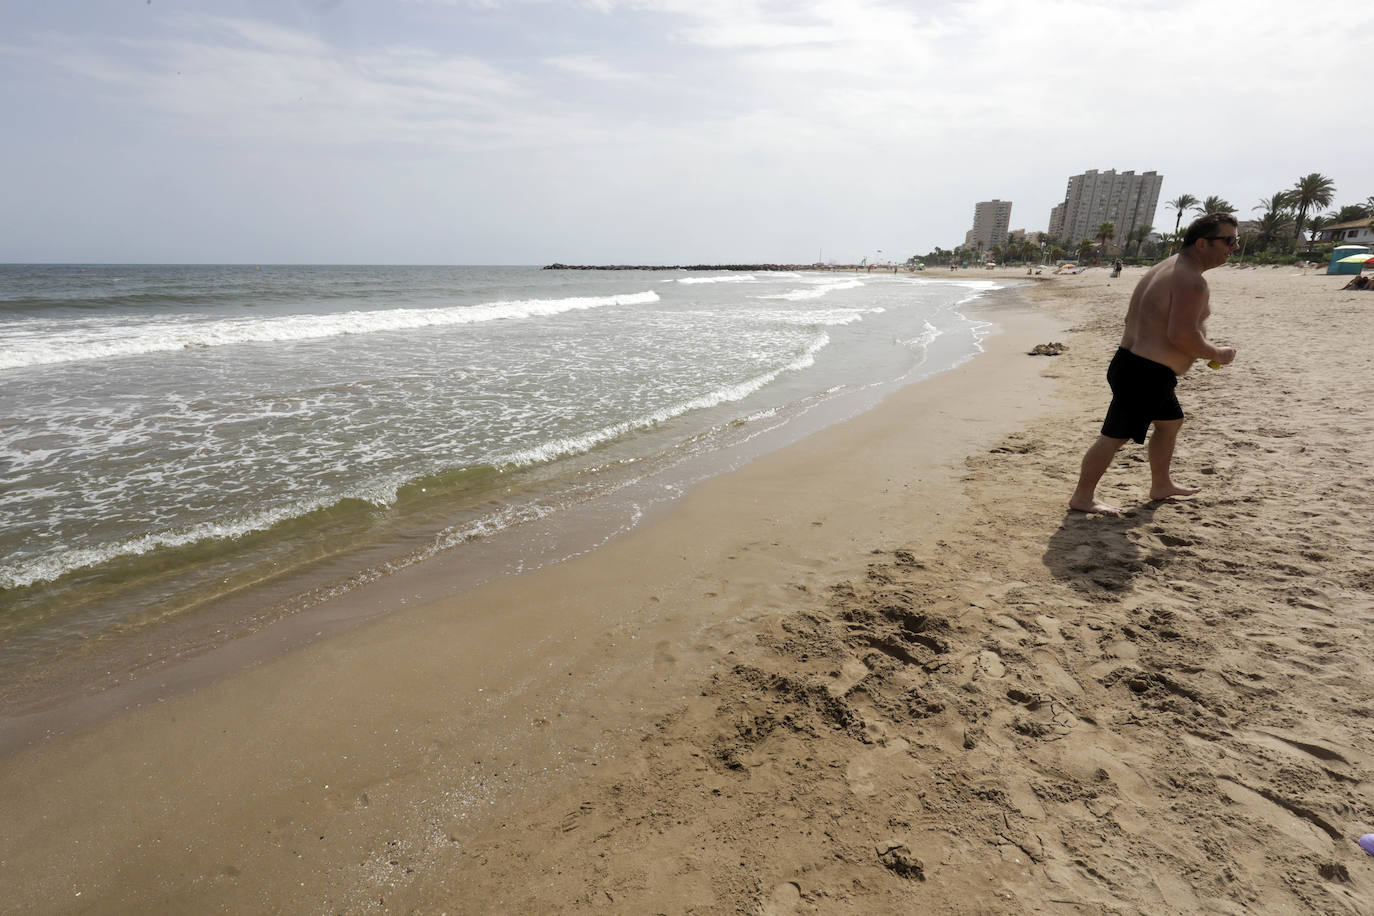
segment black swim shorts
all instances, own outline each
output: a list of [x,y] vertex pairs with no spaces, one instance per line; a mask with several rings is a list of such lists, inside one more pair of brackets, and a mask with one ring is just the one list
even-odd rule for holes
[[1143,444],[1151,421],[1183,420],[1184,414],[1175,394],[1177,376],[1170,367],[1137,355],[1124,348],[1119,348],[1108,367],[1107,376],[1113,397],[1101,430],[1103,436],[1116,439],[1131,439]]

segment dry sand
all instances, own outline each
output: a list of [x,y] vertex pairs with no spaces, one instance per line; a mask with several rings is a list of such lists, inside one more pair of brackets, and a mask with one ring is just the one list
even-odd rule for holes
[[[1104,374],[1136,270],[1057,277],[1000,297],[991,311],[1004,329],[972,363],[896,394],[877,409],[697,489],[664,521],[564,565],[398,613],[180,696],[163,699],[0,759],[0,912],[841,913],[1374,913],[1374,862],[1354,841],[1373,829],[1367,721],[1374,703],[1368,630],[1374,618],[1369,340],[1374,339],[1374,293],[1338,290],[1346,278],[1230,266],[1213,271],[1213,337],[1240,350],[1224,371],[1195,370],[1179,386],[1188,416],[1176,460],[1177,479],[1206,486],[1194,499],[1148,503],[1143,448],[1126,447],[1098,494],[1129,509],[1121,519],[1065,512],[1077,465],[1106,408]],[[399,605],[422,579],[395,577],[374,599]],[[1070,346],[1057,358],[1024,355],[1050,339]]]

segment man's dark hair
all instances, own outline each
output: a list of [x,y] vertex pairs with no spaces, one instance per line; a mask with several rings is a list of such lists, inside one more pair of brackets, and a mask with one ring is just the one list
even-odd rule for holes
[[1234,216],[1226,213],[1212,213],[1200,217],[1191,223],[1186,229],[1182,244],[1185,248],[1191,246],[1199,239],[1209,236],[1215,235],[1222,224],[1228,224],[1234,229],[1238,229],[1238,222]]

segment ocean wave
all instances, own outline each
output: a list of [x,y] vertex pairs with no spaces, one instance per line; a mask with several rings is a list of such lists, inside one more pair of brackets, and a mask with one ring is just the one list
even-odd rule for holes
[[789,324],[803,326],[830,326],[845,325],[864,320],[865,314],[881,314],[885,309],[879,308],[853,309],[845,308],[796,312],[766,311],[751,313],[750,317],[760,321],[781,324]]
[[124,558],[144,555],[157,550],[182,547],[213,539],[226,540],[269,528],[296,515],[289,507],[260,512],[240,520],[212,522],[183,529],[151,533],[99,546],[54,551],[21,563],[0,565],[0,590],[21,588],[55,580],[72,572],[95,567]]
[[6,346],[0,349],[0,370],[57,363],[107,359],[205,347],[307,340],[342,336],[550,316],[571,311],[605,307],[641,305],[659,301],[658,293],[648,291],[623,295],[501,301],[469,306],[428,309],[397,309],[279,317],[185,322],[150,322],[138,324],[89,323],[76,328],[55,323],[42,329],[7,334]]
[[933,278],[908,278],[907,282],[919,284],[926,284],[961,287],[982,292],[993,291],[1005,288],[1007,284],[995,280],[931,277]]
[[852,279],[851,280],[835,281],[826,280],[816,281],[808,288],[797,289],[779,294],[756,296],[750,298],[774,300],[802,301],[820,298],[831,292],[862,287],[866,285],[863,281]]
[[724,283],[748,283],[757,282],[756,278],[748,273],[741,275],[735,275],[704,277],[687,277],[671,279],[664,282],[688,285]]
[[163,550],[172,550],[214,541],[227,542],[262,532],[318,512],[327,512],[350,501],[384,507],[393,504],[405,480],[374,481],[348,491],[292,501],[282,505],[233,517],[217,519],[183,527],[148,533],[94,546],[56,550],[16,563],[0,564],[0,591],[26,587],[56,580],[70,573]]
[[[345,491],[299,499],[249,513],[130,537],[95,546],[60,549],[11,563],[0,563],[0,592],[54,581],[71,573],[162,551],[190,548],[209,542],[232,542],[320,512],[330,512],[350,501],[386,508],[395,504],[402,489],[416,483],[397,476],[356,486]],[[814,364],[816,354],[830,344],[830,337],[822,332],[812,339],[799,356],[778,368],[658,410],[633,420],[609,425],[583,435],[564,437],[496,458],[489,467],[525,467],[588,452],[598,446],[638,430],[648,429],[686,413],[744,399],[787,372],[803,370]],[[523,510],[515,516],[488,516],[451,535],[450,543],[485,536],[500,528],[526,520]]]
[[744,399],[787,372],[803,370],[814,364],[816,354],[830,344],[830,337],[823,332],[814,338],[797,358],[778,368],[732,385],[725,386],[692,399],[668,406],[636,419],[610,425],[583,435],[561,438],[536,446],[500,456],[495,462],[500,466],[520,467],[541,463],[572,455],[581,454],[636,430],[647,429],[692,411],[709,408]]
[[944,333],[929,322],[925,320],[922,333],[913,338],[905,339],[898,341],[901,345],[921,351],[923,356],[927,348]]

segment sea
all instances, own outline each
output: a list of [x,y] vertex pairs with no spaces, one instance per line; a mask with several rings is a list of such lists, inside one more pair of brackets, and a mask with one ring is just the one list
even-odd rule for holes
[[891,390],[970,359],[991,326],[968,309],[1003,283],[967,276],[882,271],[576,270],[481,266],[29,265],[0,265],[0,696],[66,657],[115,647],[160,629],[206,644],[297,613],[435,557],[485,557],[483,576],[501,575],[559,561],[633,529],[703,479],[870,407]]

